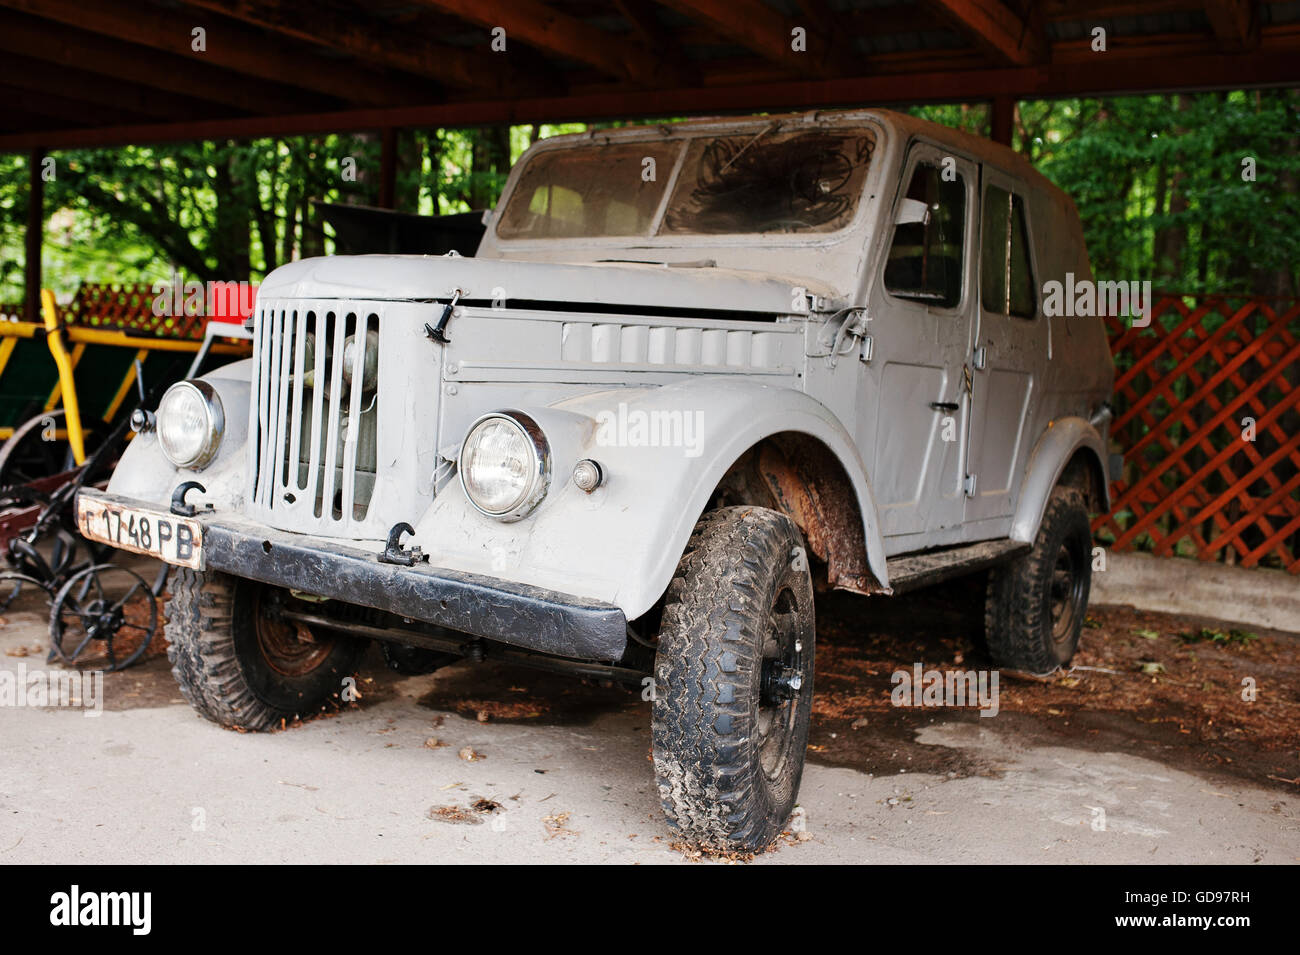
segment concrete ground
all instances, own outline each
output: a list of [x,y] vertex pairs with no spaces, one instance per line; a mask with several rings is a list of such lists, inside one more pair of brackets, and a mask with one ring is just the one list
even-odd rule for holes
[[[276,863],[548,862],[683,863],[657,805],[649,756],[649,705],[624,691],[492,664],[459,664],[429,676],[404,678],[389,674],[372,648],[360,676],[361,702],[341,713],[272,734],[243,734],[221,729],[197,717],[179,697],[162,656],[105,678],[103,715],[87,716],[78,707],[0,707],[0,863]],[[1085,746],[1054,743],[1029,716],[988,719],[942,710],[914,720],[906,734],[884,741],[887,760],[830,767],[811,754],[792,831],[755,864],[842,863],[1294,863],[1300,860],[1300,800],[1291,779],[1272,784],[1172,765],[1161,746],[1126,747],[1120,734]],[[43,600],[25,594],[7,614],[0,635],[0,670],[43,669],[46,614]],[[935,771],[947,762],[972,771]],[[928,772],[903,770],[915,758]]]

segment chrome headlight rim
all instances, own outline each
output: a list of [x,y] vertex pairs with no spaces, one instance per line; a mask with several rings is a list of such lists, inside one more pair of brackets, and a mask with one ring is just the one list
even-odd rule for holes
[[[159,403],[156,424],[160,450],[166,459],[175,467],[193,470],[200,470],[208,465],[215,457],[224,437],[225,424],[224,409],[218,393],[210,383],[199,379],[187,379],[172,385],[164,393]],[[162,412],[169,396],[179,390],[191,390],[197,394],[205,411],[207,436],[198,452],[189,459],[174,458],[162,438]]]
[[[552,462],[549,444],[542,429],[531,416],[518,410],[508,409],[486,413],[475,419],[467,430],[458,455],[457,469],[462,491],[469,502],[481,514],[506,523],[520,520],[532,513],[548,493],[552,474]],[[480,426],[491,420],[502,420],[512,426],[525,438],[532,450],[534,459],[528,485],[520,497],[508,508],[498,511],[492,511],[481,506],[470,491],[466,478],[465,453],[471,439]]]

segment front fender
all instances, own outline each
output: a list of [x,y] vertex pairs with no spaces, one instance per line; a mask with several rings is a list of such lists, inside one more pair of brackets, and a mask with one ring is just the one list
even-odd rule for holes
[[228,364],[200,377],[212,385],[221,400],[225,422],[225,432],[216,457],[201,470],[177,468],[168,461],[161,451],[156,432],[137,433],[128,444],[108,484],[108,492],[168,507],[174,489],[184,481],[194,480],[203,485],[206,493],[191,495],[192,502],[211,502],[218,510],[236,510],[242,506],[247,487],[247,439],[252,361],[248,359]]
[[[867,476],[852,440],[828,409],[803,393],[788,388],[726,378],[697,378],[663,387],[613,389],[571,397],[544,408],[520,408],[537,419],[552,446],[551,490],[533,514],[516,523],[504,523],[482,515],[471,506],[458,482],[449,482],[419,521],[414,538],[435,565],[490,575],[613,603],[631,620],[648,611],[668,586],[695,525],[721,478],[744,452],[763,439],[782,432],[803,433],[823,442],[841,463],[853,487],[863,522],[868,565],[883,586],[888,582],[876,508]],[[572,466],[583,458],[597,459],[606,474],[605,484],[589,495],[571,483]],[[646,430],[646,422],[678,422],[677,430]],[[675,433],[681,440],[651,442]]]
[[[1032,543],[1035,538],[1050,495],[1068,464],[1079,450],[1083,449],[1092,454],[1099,474],[1105,475],[1105,446],[1102,436],[1090,422],[1081,417],[1071,416],[1054,420],[1036,444],[1023,480],[1010,536],[1013,540]],[[1108,489],[1103,478],[1100,491],[1108,508]]]

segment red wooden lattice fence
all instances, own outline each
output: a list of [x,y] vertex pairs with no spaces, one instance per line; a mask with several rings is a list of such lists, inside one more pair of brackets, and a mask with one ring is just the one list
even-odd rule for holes
[[1216,297],[1199,299],[1171,295],[1157,299],[1148,328],[1130,328],[1127,320],[1107,319],[1116,371],[1112,438],[1124,455],[1124,470],[1112,486],[1113,510],[1093,523],[1097,536],[1117,549],[1144,549],[1159,555],[1183,554],[1247,566],[1272,566],[1300,575],[1300,302]]
[[[116,285],[112,284],[82,283],[71,302],[62,312],[65,323],[86,327],[112,329],[124,329],[166,337],[190,339],[203,339],[204,318],[182,314],[156,314],[155,301],[158,297],[149,283]],[[168,293],[165,304],[172,307],[171,297]]]

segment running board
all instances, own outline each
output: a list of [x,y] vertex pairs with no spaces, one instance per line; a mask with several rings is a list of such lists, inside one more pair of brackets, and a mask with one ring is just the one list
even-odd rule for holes
[[895,595],[988,568],[1031,550],[1031,544],[1004,539],[890,558],[887,562],[889,581]]

